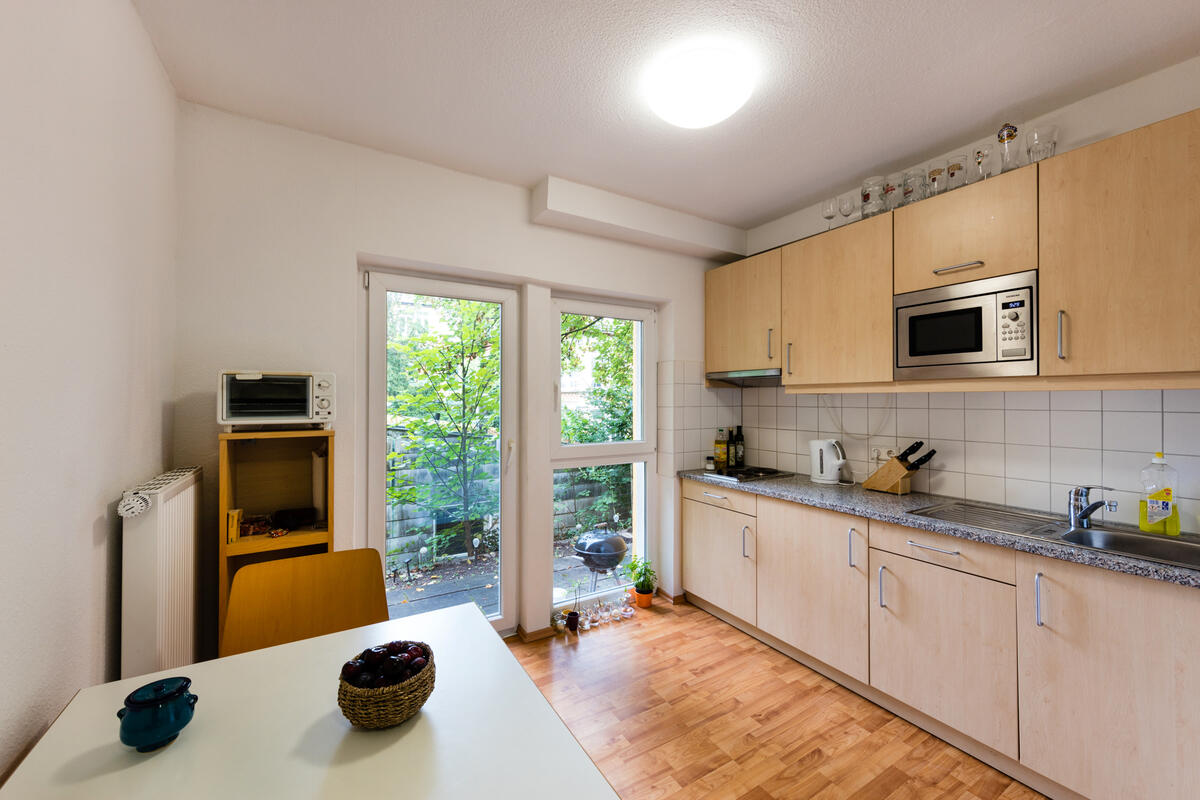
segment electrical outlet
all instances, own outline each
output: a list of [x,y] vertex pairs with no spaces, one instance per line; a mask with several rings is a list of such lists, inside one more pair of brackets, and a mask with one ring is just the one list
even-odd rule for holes
[[871,448],[871,456],[872,460],[877,462],[882,460],[880,448]]
[[888,448],[885,453],[886,458],[894,458],[898,456],[898,451],[893,448]]

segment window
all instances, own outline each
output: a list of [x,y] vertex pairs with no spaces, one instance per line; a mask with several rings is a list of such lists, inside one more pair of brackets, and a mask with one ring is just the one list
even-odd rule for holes
[[646,309],[561,300],[556,305],[559,321],[559,370],[557,414],[558,443],[554,458],[553,599],[556,606],[589,594],[605,592],[629,585],[621,567],[634,555],[646,556],[647,474],[653,474],[655,453],[654,382],[648,374],[654,367],[654,313]]

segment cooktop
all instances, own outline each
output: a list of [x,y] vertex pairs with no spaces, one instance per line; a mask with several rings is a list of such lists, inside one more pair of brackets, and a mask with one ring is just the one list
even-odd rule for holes
[[770,478],[791,476],[796,473],[783,471],[772,468],[749,466],[706,472],[706,476],[734,483],[745,482]]

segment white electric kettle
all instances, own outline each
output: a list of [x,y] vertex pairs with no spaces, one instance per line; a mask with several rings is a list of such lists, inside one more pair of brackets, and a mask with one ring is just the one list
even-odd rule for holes
[[842,469],[847,462],[845,451],[841,443],[835,439],[810,440],[811,469],[810,476],[812,481],[816,483],[837,485],[842,482]]

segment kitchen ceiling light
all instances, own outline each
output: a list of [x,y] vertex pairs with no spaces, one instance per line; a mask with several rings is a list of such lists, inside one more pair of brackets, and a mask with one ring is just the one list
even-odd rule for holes
[[691,129],[708,127],[727,119],[746,102],[753,90],[758,76],[757,65],[748,50],[737,44],[725,40],[703,39],[689,42],[670,49],[660,55],[647,66],[642,81],[642,93],[653,111],[670,124]]

